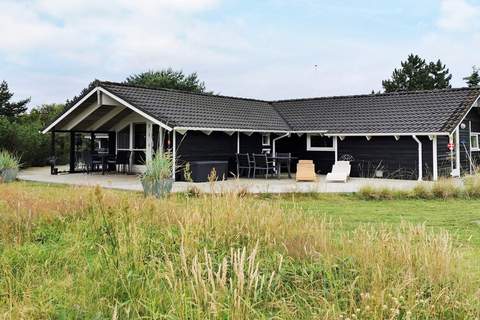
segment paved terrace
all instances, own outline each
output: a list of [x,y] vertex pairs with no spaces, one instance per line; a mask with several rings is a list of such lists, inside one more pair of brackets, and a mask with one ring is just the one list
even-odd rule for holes
[[[352,178],[346,183],[331,183],[325,181],[325,176],[317,176],[317,182],[297,182],[293,179],[288,179],[284,178],[280,179],[272,178],[267,180],[262,178],[252,179],[232,179],[224,181],[219,181],[215,183],[215,192],[228,192],[242,189],[252,193],[290,193],[294,192],[303,193],[313,192],[332,193],[347,193],[356,192],[362,187],[368,185],[379,187],[387,187],[393,189],[404,190],[413,188],[418,182],[409,180],[378,179],[368,178]],[[86,186],[94,186],[98,185],[105,188],[136,191],[142,191],[142,187],[139,179],[137,175],[109,174],[101,175],[101,173],[87,174],[82,173],[51,175],[49,167],[36,167],[23,170],[17,175],[20,180],[51,183]],[[201,183],[175,182],[173,188],[173,192],[185,192],[190,186],[194,186],[198,188],[203,192],[211,192],[211,186],[209,182]]]

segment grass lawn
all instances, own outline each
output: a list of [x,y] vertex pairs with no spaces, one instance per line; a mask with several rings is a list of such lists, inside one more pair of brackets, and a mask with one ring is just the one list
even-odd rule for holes
[[355,195],[283,195],[241,196],[237,194],[188,196],[176,195],[160,200],[143,197],[140,193],[19,182],[0,185],[0,318],[57,319],[244,319],[258,318],[299,319],[311,318],[332,319],[472,319],[480,317],[480,202],[476,200],[363,200]]
[[463,244],[471,246],[480,250],[480,200],[455,199],[415,200],[410,199],[400,200],[363,200],[353,195],[323,195],[309,196],[295,195],[293,196],[281,197],[282,204],[287,210],[293,208],[301,209],[309,214],[327,217],[341,221],[343,226],[347,230],[352,230],[360,224],[398,224],[405,222],[416,224],[423,224],[437,230],[442,229],[447,230]]

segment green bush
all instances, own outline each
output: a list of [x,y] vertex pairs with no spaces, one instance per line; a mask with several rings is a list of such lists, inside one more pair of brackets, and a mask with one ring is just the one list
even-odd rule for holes
[[[51,138],[49,134],[43,134],[39,131],[63,110],[63,105],[45,105],[15,119],[10,119],[0,116],[0,148],[11,152],[17,155],[20,159],[23,166],[40,166],[47,165],[50,156],[51,144]],[[62,164],[67,163],[69,158],[69,140],[57,134],[55,143],[56,145],[56,151],[57,163]]]

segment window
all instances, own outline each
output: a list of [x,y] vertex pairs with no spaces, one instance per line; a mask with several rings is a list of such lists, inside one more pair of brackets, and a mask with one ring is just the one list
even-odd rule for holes
[[335,151],[335,142],[333,137],[329,137],[321,135],[308,134],[307,137],[307,150],[310,151]]
[[262,134],[262,145],[265,146],[269,146],[270,144],[270,135],[269,133],[266,133]]
[[474,151],[480,151],[479,144],[479,137],[480,133],[473,133],[472,131],[470,138],[471,150]]
[[130,125],[127,125],[124,129],[120,130],[117,135],[117,149],[127,149],[127,151],[130,147]]

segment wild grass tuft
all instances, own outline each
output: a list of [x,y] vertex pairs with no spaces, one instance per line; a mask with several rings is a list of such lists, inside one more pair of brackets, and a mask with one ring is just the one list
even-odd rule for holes
[[5,150],[0,150],[0,173],[2,170],[9,169],[19,169],[20,165],[20,158],[10,152]]
[[230,193],[192,198],[170,197],[158,200],[136,194],[84,188],[44,187],[35,188],[23,183],[0,185],[0,293],[0,314],[7,318],[127,318],[238,319],[265,318],[297,319],[304,318],[339,319],[396,319],[474,318],[479,315],[478,285],[465,257],[447,232],[428,229],[423,225],[402,224],[398,226],[378,225],[361,225],[349,231],[341,230],[340,223],[293,208],[285,209],[276,201]]
[[439,198],[448,199],[462,196],[462,189],[457,185],[453,179],[441,178],[437,181],[435,181],[432,187],[432,193],[434,197]]

